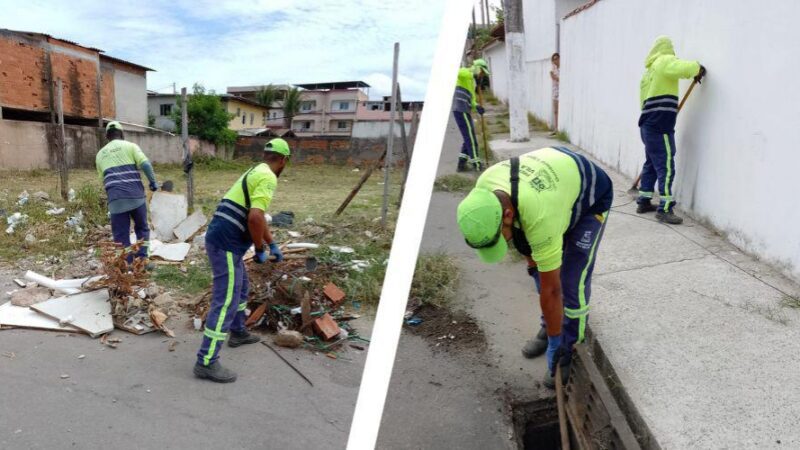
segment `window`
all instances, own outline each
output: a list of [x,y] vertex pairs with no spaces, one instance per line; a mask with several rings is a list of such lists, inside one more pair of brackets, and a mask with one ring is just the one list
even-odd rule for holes
[[254,121],[254,113],[251,112],[250,115],[250,125],[253,125]]
[[273,111],[272,114],[272,119],[277,119],[278,115],[277,111]]
[[340,130],[347,130],[349,127],[349,122],[347,121],[337,121],[337,129]]
[[160,107],[160,116],[167,116],[171,115],[172,109],[172,104],[161,104]]
[[262,125],[264,125],[266,124],[267,116],[267,112],[262,112]]
[[298,131],[309,131],[312,129],[313,121],[296,121],[294,122],[294,126],[293,128]]
[[237,117],[241,115],[241,110],[242,109],[238,108],[237,109],[236,115]]
[[340,111],[348,111],[350,108],[350,102],[348,101],[336,101],[338,102],[334,102],[334,109]]
[[246,124],[246,114],[243,114],[241,115],[242,119],[242,123],[243,125]]
[[305,102],[301,102],[301,106],[300,110],[304,112],[308,112],[314,110],[316,107],[316,101],[303,101]]

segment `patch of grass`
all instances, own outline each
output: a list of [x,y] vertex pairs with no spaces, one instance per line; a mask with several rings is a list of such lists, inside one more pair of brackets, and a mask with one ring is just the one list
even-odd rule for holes
[[566,131],[562,130],[558,130],[560,131],[556,132],[555,138],[562,142],[567,143],[571,143],[569,135]]
[[550,131],[550,128],[546,121],[545,121],[532,113],[528,112],[528,120],[531,131]]
[[492,90],[485,90],[484,93],[484,98],[486,102],[494,106],[500,105],[500,101],[496,96]]
[[452,257],[444,253],[432,253],[428,254],[421,254],[417,262],[410,293],[410,297],[419,300],[422,305],[432,305],[438,307],[446,305],[451,301],[456,291],[460,277],[460,272]]
[[439,191],[452,192],[465,192],[470,190],[474,186],[475,182],[474,178],[459,174],[450,174],[438,177],[435,181],[434,188]]
[[157,284],[170,290],[176,290],[191,295],[198,294],[206,290],[211,286],[213,277],[209,266],[206,259],[201,259],[196,265],[186,265],[186,273],[182,272],[179,266],[171,265],[160,265],[152,272],[151,277]]
[[781,306],[786,308],[799,309],[800,309],[800,299],[785,295],[784,295],[782,299],[781,300]]

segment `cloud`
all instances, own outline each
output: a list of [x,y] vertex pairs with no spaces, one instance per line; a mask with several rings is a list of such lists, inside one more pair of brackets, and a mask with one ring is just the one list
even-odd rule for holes
[[424,0],[406,0],[402,3],[377,0],[336,1],[332,0],[230,0],[222,2],[211,0],[136,1],[124,0],[115,2],[113,8],[101,2],[87,0],[55,1],[32,0],[3,6],[0,27],[42,32],[104,50],[111,55],[156,69],[148,75],[148,88],[156,90],[175,84],[190,87],[195,81],[223,93],[227,86],[272,83],[280,84],[363,79],[374,86],[370,92],[373,97],[389,94],[393,43],[400,42],[400,78],[404,96],[408,100],[423,99],[443,12],[443,2]]

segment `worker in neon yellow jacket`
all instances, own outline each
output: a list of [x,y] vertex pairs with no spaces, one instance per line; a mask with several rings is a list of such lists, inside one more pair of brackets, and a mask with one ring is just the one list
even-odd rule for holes
[[[640,83],[640,94],[641,112],[639,123],[641,138],[645,146],[646,158],[642,171],[640,188],[637,203],[637,213],[641,214],[657,210],[656,217],[659,221],[671,224],[680,224],[684,220],[673,213],[674,203],[672,186],[675,176],[675,148],[674,130],[678,108],[679,79],[695,78],[699,82],[705,74],[706,70],[699,62],[677,59],[672,42],[667,36],[658,36],[645,61],[646,69]],[[651,203],[656,183],[658,182],[660,203],[657,208]]]
[[452,107],[454,118],[463,138],[463,142],[457,168],[460,173],[469,169],[469,165],[477,171],[482,171],[478,142],[472,117],[472,112],[484,113],[484,109],[477,105],[475,88],[474,69],[464,67],[459,69]]

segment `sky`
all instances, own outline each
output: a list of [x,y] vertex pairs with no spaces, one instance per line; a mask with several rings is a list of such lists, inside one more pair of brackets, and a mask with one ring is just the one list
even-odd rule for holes
[[371,85],[370,97],[375,99],[390,93],[394,41],[400,43],[399,81],[404,100],[423,100],[444,9],[444,0],[250,0],[88,1],[0,0],[0,28],[39,32],[104,50],[109,55],[155,69],[148,73],[147,89],[170,93],[173,83],[190,88],[196,81],[221,94],[229,86],[362,80]]

